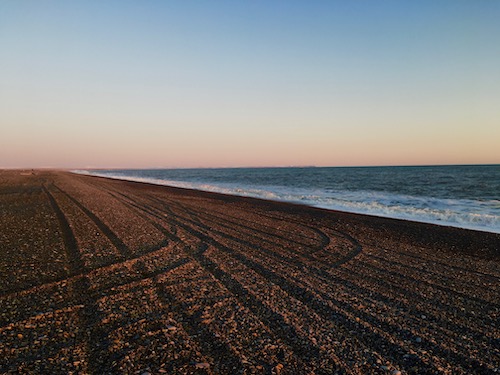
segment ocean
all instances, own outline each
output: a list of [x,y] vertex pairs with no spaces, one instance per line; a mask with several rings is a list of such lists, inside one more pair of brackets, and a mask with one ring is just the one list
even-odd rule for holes
[[490,232],[500,233],[500,165],[456,165],[448,166],[347,167],[297,167],[261,168],[181,169],[79,170],[74,172],[127,180],[139,181],[222,193],[298,203],[330,209],[444,225]]

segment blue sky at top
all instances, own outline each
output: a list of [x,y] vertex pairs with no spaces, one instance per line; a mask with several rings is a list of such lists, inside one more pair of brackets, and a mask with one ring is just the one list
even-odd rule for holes
[[500,162],[500,154],[493,140],[500,139],[499,115],[500,83],[500,2],[488,1],[330,1],[253,1],[249,2],[121,1],[5,1],[0,4],[0,166],[110,166],[356,165]]

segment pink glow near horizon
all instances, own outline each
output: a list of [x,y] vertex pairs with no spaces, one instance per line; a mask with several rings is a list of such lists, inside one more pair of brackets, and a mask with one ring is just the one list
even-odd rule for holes
[[61,3],[47,4],[8,2],[0,4],[0,41],[4,50],[0,75],[0,168],[128,168],[173,167],[411,165],[436,164],[500,164],[500,50],[496,38],[500,31],[500,5],[484,3],[445,1],[438,4],[408,4],[396,3],[357,6],[348,4],[281,5],[261,3],[254,5],[224,3],[211,7],[201,4],[191,7],[179,2],[108,7],[94,3]]

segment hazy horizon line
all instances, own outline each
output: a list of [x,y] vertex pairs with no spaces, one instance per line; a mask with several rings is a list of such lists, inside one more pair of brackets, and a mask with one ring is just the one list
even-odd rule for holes
[[204,166],[190,167],[160,166],[153,167],[149,166],[143,167],[55,167],[51,166],[37,167],[0,167],[0,170],[59,170],[66,171],[89,170],[97,171],[102,170],[160,170],[164,169],[179,170],[202,169],[255,169],[278,168],[366,168],[389,167],[435,167],[458,166],[500,166],[500,163],[458,163],[456,164],[392,164],[370,165],[285,165],[263,166],[220,166],[208,167]]

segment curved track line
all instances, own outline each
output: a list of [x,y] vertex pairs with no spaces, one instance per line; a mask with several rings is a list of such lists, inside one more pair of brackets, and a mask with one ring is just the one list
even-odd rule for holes
[[[334,268],[339,267],[343,264],[348,262],[358,255],[362,252],[362,245],[354,238],[346,233],[331,229],[329,230],[336,232],[340,238],[341,237],[351,242],[353,249],[352,251],[337,261],[329,264],[329,268]],[[196,217],[198,222],[196,225],[205,227],[205,229],[209,230],[211,229],[207,225],[200,222],[199,213],[194,212],[190,209],[185,207],[180,204],[176,204],[182,209],[191,217]],[[293,251],[292,248],[288,250],[301,257],[318,262],[317,258],[306,253]],[[221,231],[216,231],[212,229],[212,232],[216,232],[226,237],[248,245],[249,243]],[[241,227],[254,232],[254,228],[246,228],[241,225],[215,215],[204,212],[207,216],[213,217],[223,221],[228,221]],[[287,220],[288,222],[292,222],[298,225],[311,229],[317,229],[293,220]],[[270,242],[270,240],[265,238],[260,237],[260,239],[266,242]],[[226,228],[235,229],[225,225],[218,223]],[[249,235],[255,238],[257,236],[253,234]],[[184,220],[189,220],[194,224],[193,220],[187,219]],[[327,236],[329,236],[322,231],[320,232]],[[279,237],[283,239],[287,238],[283,236]],[[323,248],[318,251],[327,250]],[[273,234],[268,234],[271,236],[276,236]],[[164,204],[166,203],[162,202],[160,203]],[[282,218],[280,221],[284,221]]]
[[111,230],[107,224],[106,224],[98,217],[91,211],[81,203],[75,198],[54,184],[52,185],[59,190],[63,194],[67,197],[87,215],[110,241],[113,244],[123,257],[127,259],[131,257],[131,252],[125,243]]
[[[311,292],[306,289],[295,284],[291,284],[284,278],[267,269],[261,265],[240,254],[238,255],[231,249],[222,244],[211,236],[198,231],[193,228],[178,222],[179,225],[202,240],[214,246],[219,249],[229,253],[234,257],[250,267],[252,269],[273,282],[294,297],[310,307],[320,315],[327,319],[331,319],[331,312],[338,317],[344,315],[344,324],[346,327],[355,325],[359,328],[363,327],[358,323],[353,323],[347,315],[342,310],[352,313],[362,316],[363,320],[373,328],[369,331],[363,330],[365,336],[371,336],[377,341],[385,341],[384,348],[393,346],[391,352],[406,351],[401,345],[388,341],[384,336],[383,332],[402,332],[401,329],[397,328],[391,324],[376,318],[363,312],[356,311],[349,304],[331,299],[329,295],[319,292],[321,299],[317,299]],[[445,358],[454,358],[454,361],[468,363],[471,368],[477,368],[486,369],[482,364],[476,361],[470,361],[465,357],[458,353],[453,352],[434,343],[423,341],[428,348],[434,352],[438,352]],[[361,252],[361,246],[358,241],[348,234],[340,232],[347,238],[357,244],[356,248],[345,258],[338,262],[335,266],[337,267],[347,262]],[[324,316],[324,311],[332,309],[323,301],[328,301],[341,310],[336,309]],[[393,357],[394,362],[400,362],[400,365],[404,367],[405,363],[398,360],[399,357]],[[408,331],[404,330],[403,334],[410,337],[413,335]],[[420,367],[427,367],[427,363],[421,362]],[[385,356],[391,357],[390,353],[384,353]],[[299,294],[296,293],[297,289],[301,291]],[[429,371],[433,368],[429,366]],[[183,218],[185,221],[190,219]],[[190,210],[186,210],[188,214]],[[384,328],[382,331],[380,327]],[[195,225],[197,224],[191,221]]]
[[[191,222],[191,226],[189,225],[183,224],[176,220],[179,226],[184,225],[184,229],[202,240],[213,245],[218,249],[225,251],[229,251],[233,257],[235,253],[232,249],[228,248],[213,237],[206,234],[195,229],[192,225],[200,227],[203,227],[203,224],[194,222],[194,220],[187,219],[186,217],[182,217],[183,221]],[[474,361],[467,361],[465,357],[458,353],[455,353],[430,342],[424,341],[423,344],[431,350],[439,353],[444,358],[451,358],[458,363],[464,362],[471,366],[485,370],[485,369],[481,364]],[[394,332],[394,327],[390,324],[382,321],[365,313],[357,312],[358,316],[360,313],[368,324],[376,324],[372,327],[380,326],[382,322],[382,328],[389,332]],[[353,239],[358,246],[355,247],[354,251],[350,253],[347,260],[344,258],[335,265],[336,267],[350,260],[361,252],[361,245],[354,238],[343,232],[338,232],[341,233],[354,244]],[[283,278],[285,284],[276,284],[281,287],[283,285],[291,290],[308,290]],[[324,300],[326,300],[332,303],[338,302],[332,300],[330,296],[326,295],[320,295],[320,298],[316,301],[326,307]],[[272,278],[281,277],[269,270],[264,270],[273,275]],[[254,261],[252,259],[246,258],[247,264]],[[259,272],[255,267],[251,267],[255,271]],[[176,219],[182,219],[178,214]],[[350,320],[350,324],[357,325]],[[367,334],[375,334],[375,332],[370,332]],[[399,345],[394,344],[396,349]],[[342,308],[347,308],[344,306],[338,306]],[[342,302],[341,305],[343,305],[347,302]],[[350,319],[346,314],[345,318]],[[336,311],[337,316],[340,311]],[[239,257],[235,258],[242,261]],[[219,266],[215,263],[214,263],[217,268]],[[269,279],[269,274],[263,276],[267,276]],[[262,269],[262,265],[258,264]],[[383,342],[387,339],[383,338]],[[293,295],[296,297],[296,294],[290,294]],[[427,369],[432,369],[432,366]],[[197,218],[199,216],[195,214]],[[208,261],[212,262],[210,259]]]
[[[195,251],[184,250],[186,254],[193,257],[201,267],[215,278],[245,306],[255,315],[260,318],[261,322],[270,328],[272,332],[289,346],[293,348],[294,352],[307,356],[317,357],[318,353],[314,356],[310,349],[314,346],[310,343],[301,343],[294,328],[286,323],[281,315],[274,312],[266,306],[261,303],[257,298],[250,293],[238,282],[227,273],[221,270],[219,266],[204,255],[205,251],[208,249],[208,245],[201,243],[200,247]],[[202,335],[204,339],[200,342],[203,348],[207,349],[206,341],[213,342],[213,334],[201,325],[200,317],[196,316],[191,317],[184,313],[181,317],[187,332],[194,332]],[[223,350],[226,354],[224,356],[230,359],[230,362],[234,363],[233,370],[229,373],[240,373],[244,368],[239,358],[234,357],[227,344],[221,342],[217,339],[215,341],[219,350]],[[146,213],[164,221],[165,217],[156,214],[143,205],[141,205],[122,201],[122,203],[131,205],[136,209]],[[160,293],[165,302],[172,304],[175,300],[174,296],[169,294],[160,284],[158,286]],[[215,354],[209,344],[208,349],[209,355]],[[194,328],[202,326],[197,331],[193,331]],[[220,353],[212,357],[216,360]],[[191,231],[184,229],[189,233],[192,234]],[[315,348],[314,350],[318,351],[320,348]]]
[[[176,220],[178,225],[185,230],[198,238],[202,241],[228,254],[265,278],[269,280],[286,292],[310,308],[323,318],[330,321],[334,317],[335,321],[348,329],[353,329],[358,330],[362,328],[361,324],[357,322],[353,322],[350,317],[340,310],[332,308],[326,301],[330,302],[334,301],[327,295],[321,295],[325,300],[320,299],[312,292],[306,288],[290,282],[284,277],[279,275],[260,264],[240,253],[228,247],[209,235],[199,231],[193,227],[182,223]],[[408,353],[401,345],[389,341],[377,331],[363,329],[362,345],[366,347],[371,347],[375,341],[381,344],[376,347],[383,349],[385,357],[391,358],[403,368],[406,364],[398,359],[403,356],[394,357],[391,353]],[[236,281],[227,273],[227,278],[223,285],[229,284],[231,293],[245,293],[251,296],[247,303],[256,303],[258,307],[262,303],[252,295],[238,283],[239,287],[235,289]],[[428,365],[420,359],[416,360],[421,368],[425,368],[429,371],[435,371],[434,367]],[[209,259],[207,259],[207,265],[212,264],[214,269],[221,269]],[[343,302],[344,307],[352,308]],[[374,318],[379,324],[381,323],[378,319]],[[282,316],[273,312],[271,313],[279,315],[277,319]],[[298,352],[301,353],[299,348],[295,348]],[[278,327],[275,329],[282,329]]]
[[[313,361],[320,356],[320,348],[308,341],[304,342],[299,336],[294,327],[286,322],[283,316],[274,311],[264,304],[228,273],[222,270],[217,264],[203,254],[208,249],[208,245],[202,242],[199,249],[195,251],[185,250],[187,254],[190,254],[202,268],[210,274],[224,286],[228,291],[257,317],[258,317],[261,323],[268,327],[273,334],[303,358],[307,358],[307,362]],[[182,224],[176,219],[175,220],[177,225],[195,237],[202,241],[210,237],[200,236],[201,232],[193,233],[192,227],[186,226]],[[135,207],[146,212],[144,205]],[[317,374],[329,374],[329,372],[323,372],[319,369]],[[333,367],[340,367],[337,362]],[[204,225],[200,223],[197,225]]]
[[[360,253],[361,249],[359,244],[357,240],[345,233],[339,232],[339,235],[345,238],[346,237],[352,241],[350,242],[356,243],[358,246],[345,258],[339,262],[332,265],[337,267],[349,260],[353,258],[355,256]],[[328,278],[328,277],[332,278],[332,275],[321,272],[321,276]],[[185,211],[185,212],[189,214],[189,211]]]

